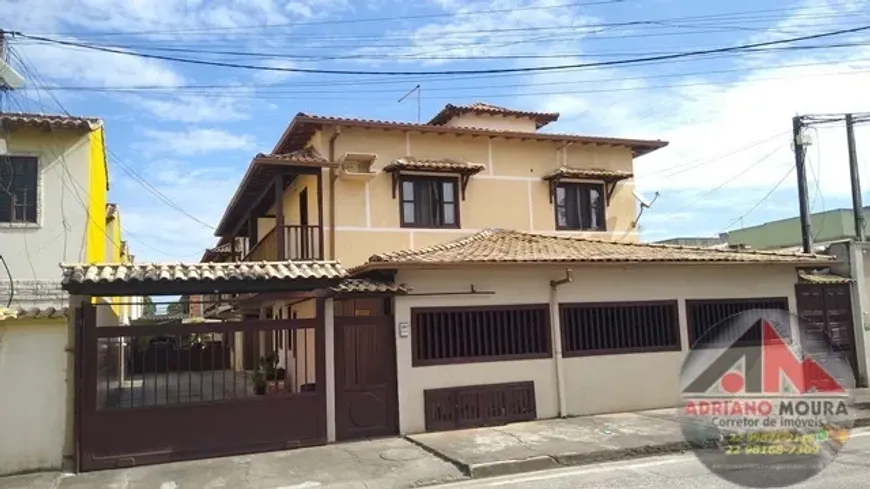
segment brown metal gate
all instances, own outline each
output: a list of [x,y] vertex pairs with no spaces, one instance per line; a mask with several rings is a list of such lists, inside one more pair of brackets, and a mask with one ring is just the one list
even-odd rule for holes
[[395,341],[392,315],[372,316],[335,316],[335,324],[336,436],[338,440],[369,438],[398,434],[398,409]]
[[[136,326],[98,326],[94,305],[85,305],[79,312],[80,341],[77,351],[77,370],[79,374],[77,410],[77,440],[79,467],[83,471],[288,448],[326,443],[325,351],[322,301],[318,306],[318,319],[252,320],[237,322],[187,324],[176,323]],[[256,375],[243,360],[245,339],[273,346],[271,353],[262,359],[266,365]]]
[[846,284],[796,284],[797,311],[799,315],[803,320],[809,333],[824,335],[835,350],[843,352],[850,363],[856,380],[858,379],[857,354],[853,322],[850,286]]

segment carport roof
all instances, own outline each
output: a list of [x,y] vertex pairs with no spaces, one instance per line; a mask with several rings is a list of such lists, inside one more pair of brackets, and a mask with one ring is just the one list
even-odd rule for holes
[[830,263],[836,259],[831,256],[781,252],[717,249],[657,244],[616,242],[574,237],[539,234],[499,229],[488,229],[466,237],[421,249],[398,251],[373,255],[366,264],[356,268],[351,272],[361,272],[366,270],[443,265],[546,263],[635,263],[658,262],[683,263],[712,263],[801,264]]
[[62,264],[63,274],[62,287],[71,293],[95,295],[168,295],[185,293],[234,292],[275,292],[283,290],[304,290],[332,286],[348,275],[340,263],[333,261],[285,261],[281,262],[238,262],[216,263],[149,263],[135,264],[113,263],[85,264]]

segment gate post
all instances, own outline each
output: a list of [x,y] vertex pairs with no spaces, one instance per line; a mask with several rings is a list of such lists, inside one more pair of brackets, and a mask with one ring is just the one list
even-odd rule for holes
[[868,383],[868,358],[870,358],[870,333],[866,315],[864,311],[868,311],[868,302],[863,251],[865,245],[861,242],[849,241],[848,246],[849,254],[848,261],[850,265],[850,277],[853,281],[850,286],[854,337],[859,376],[856,380],[856,387],[866,387]]
[[325,348],[325,365],[326,377],[325,381],[326,397],[326,422],[327,442],[336,442],[336,416],[335,393],[336,389],[335,368],[335,332],[334,309],[334,300],[331,298],[325,298],[323,305],[323,317]]

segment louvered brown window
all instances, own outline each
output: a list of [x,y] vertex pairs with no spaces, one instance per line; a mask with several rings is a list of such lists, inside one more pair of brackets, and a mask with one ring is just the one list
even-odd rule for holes
[[520,306],[436,308],[414,308],[411,312],[413,343],[413,366],[422,366],[455,363],[482,362],[540,358],[551,357],[548,305],[522,305]]
[[681,349],[677,301],[657,302],[607,303],[590,303],[564,304],[560,306],[560,318],[563,352],[565,356],[574,356],[616,354],[663,351],[677,351]]
[[[758,320],[748,328],[728,327],[728,321],[732,321],[741,313],[753,310],[781,310],[788,311],[788,298],[774,298],[731,299],[711,300],[686,300],[686,308],[690,346],[694,348],[698,347],[723,346],[735,344],[760,344],[762,331]],[[781,328],[777,328],[783,337],[790,337],[788,324]]]

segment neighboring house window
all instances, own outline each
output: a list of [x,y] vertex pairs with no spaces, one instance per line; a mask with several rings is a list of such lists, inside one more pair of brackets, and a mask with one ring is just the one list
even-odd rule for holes
[[459,227],[459,215],[457,194],[458,180],[454,178],[422,177],[403,177],[401,183],[401,221],[403,227],[452,228]]
[[605,230],[604,184],[591,183],[561,183],[556,186],[556,227],[560,230]]
[[36,157],[0,156],[0,222],[9,223],[37,223],[37,196],[38,174],[38,162]]

